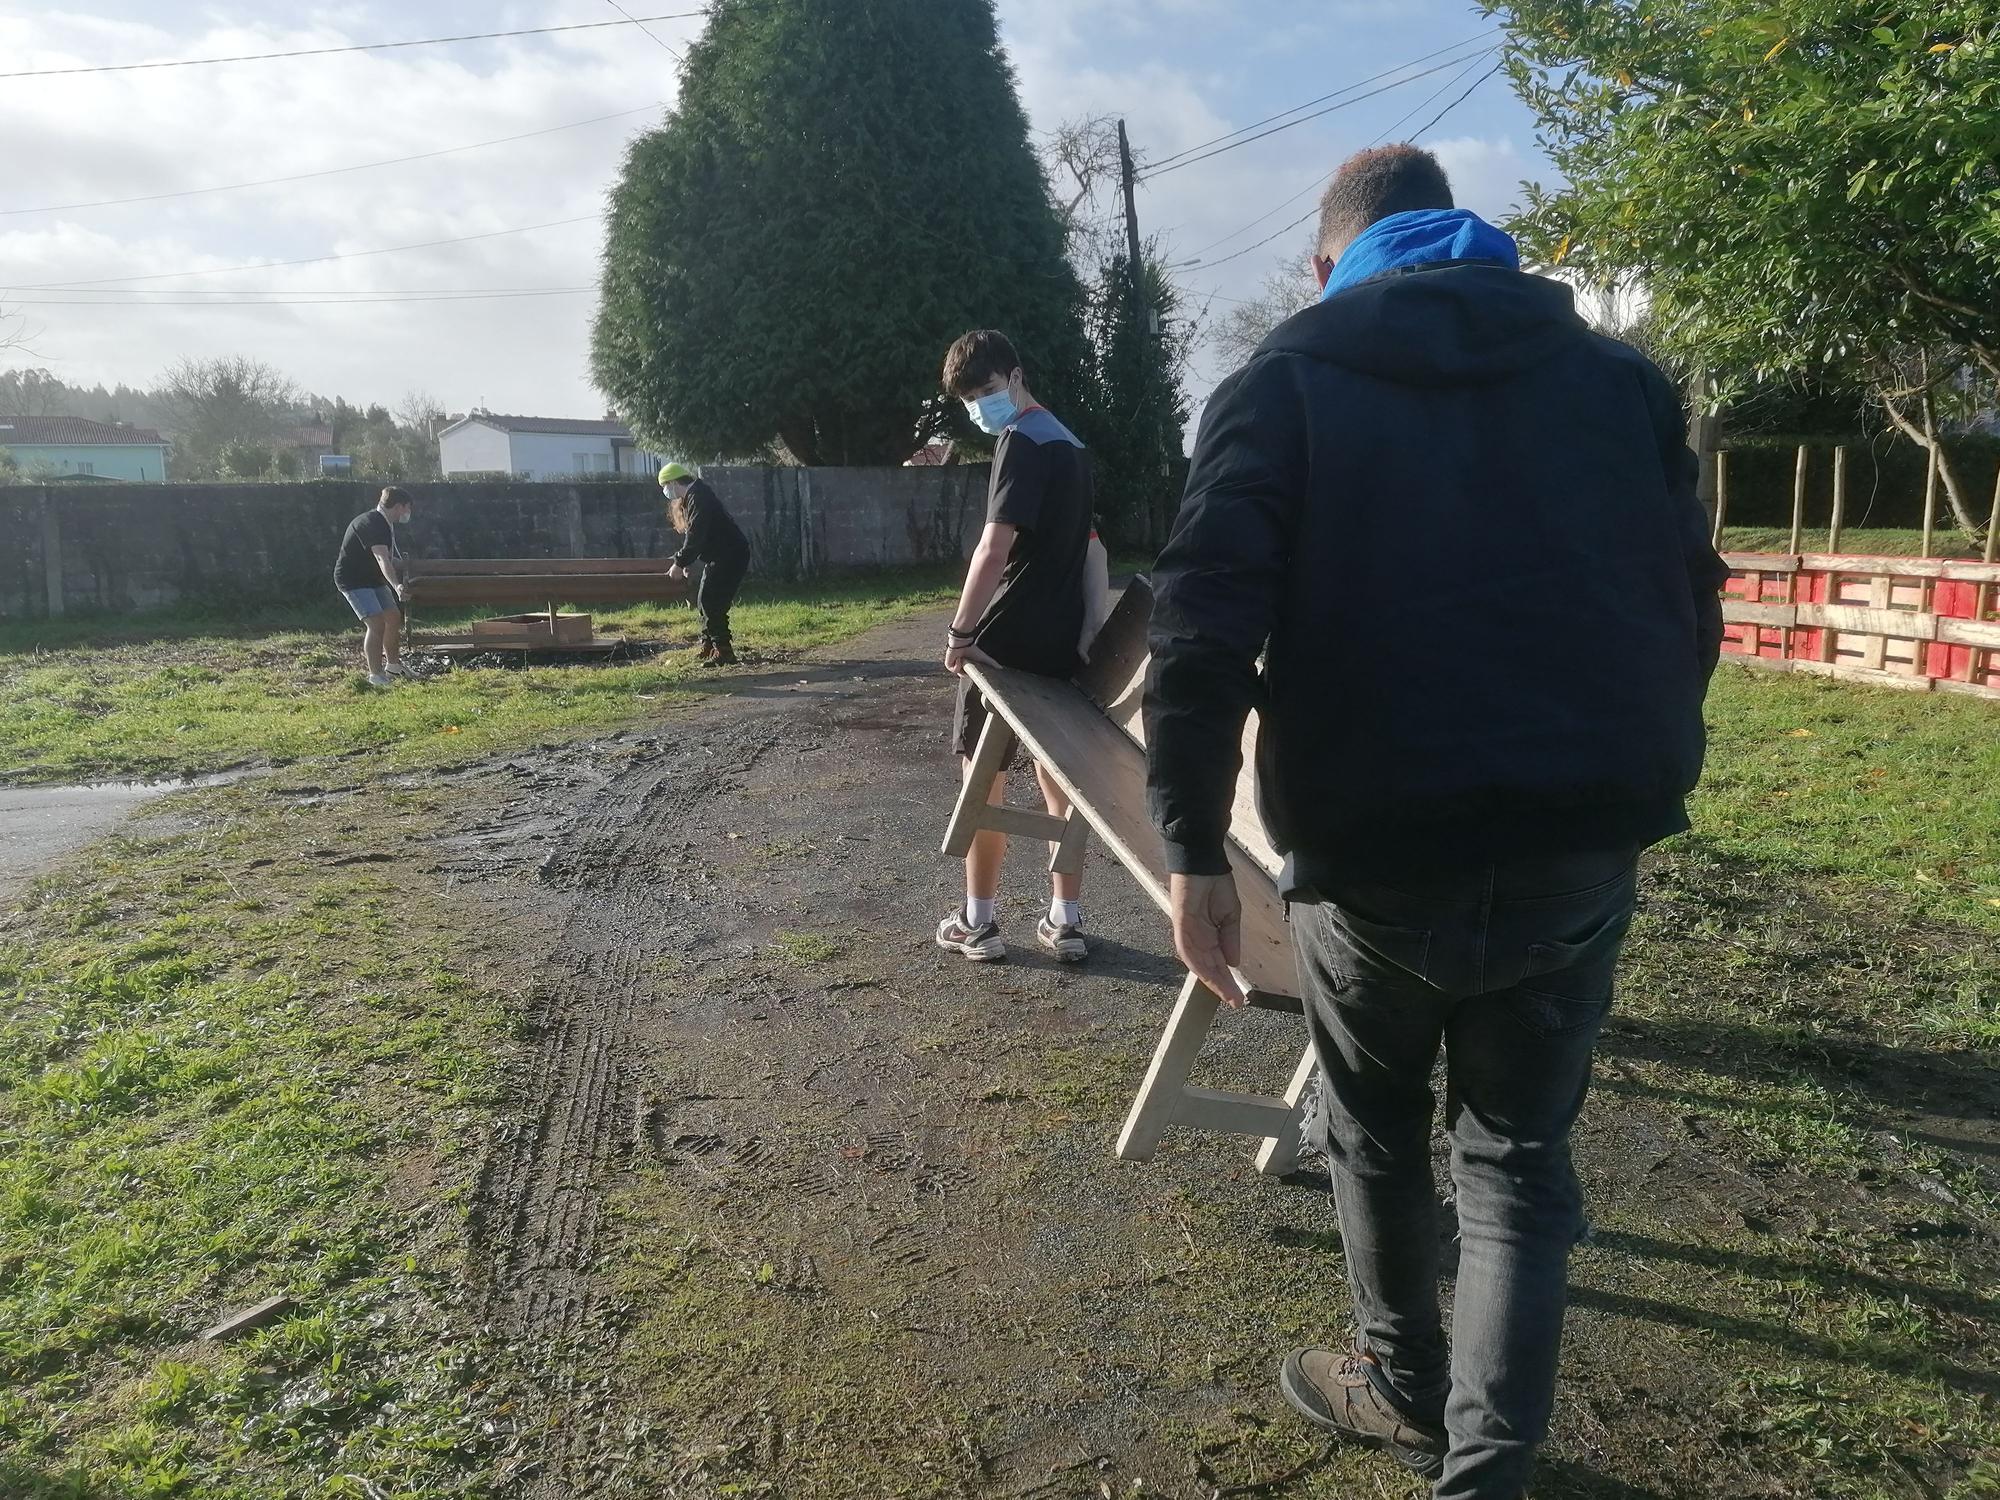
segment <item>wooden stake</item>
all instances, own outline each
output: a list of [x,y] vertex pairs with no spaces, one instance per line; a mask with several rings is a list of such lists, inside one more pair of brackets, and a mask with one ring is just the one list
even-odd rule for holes
[[1809,451],[1806,445],[1801,444],[1797,454],[1792,519],[1789,551],[1795,558],[1802,550],[1809,461]]
[[1727,450],[1718,450],[1716,454],[1716,499],[1713,522],[1712,545],[1720,550],[1728,506],[1728,479]]
[[[1982,557],[1988,565],[2000,560],[2000,473],[1996,473],[1994,497]],[[1977,647],[1968,649],[1963,681],[1974,683],[1980,682],[1984,674],[2000,656]],[[1994,585],[1981,583],[1976,590],[1973,617],[1976,622],[1984,622],[1995,599]]]
[[1927,464],[1921,550],[1920,557],[1928,559],[1934,555],[1934,544],[1938,487],[1940,475],[1940,468],[1936,444],[1938,440],[1934,434],[1927,450]]
[[1839,554],[1845,521],[1847,480],[1847,450],[1844,444],[1834,449],[1833,505],[1828,548],[1830,553]]

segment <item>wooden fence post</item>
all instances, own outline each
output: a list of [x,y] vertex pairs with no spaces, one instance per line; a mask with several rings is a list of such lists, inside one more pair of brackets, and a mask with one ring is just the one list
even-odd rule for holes
[[[2000,562],[2000,473],[1996,473],[1994,497],[1982,555],[1983,561],[1989,564]],[[1986,669],[1990,669],[2000,655],[1974,646],[1967,653],[1964,681],[1978,683]],[[1982,582],[1975,592],[1973,618],[1975,622],[1984,622],[1995,601],[1995,586]]]
[[1830,553],[1839,554],[1845,521],[1847,477],[1847,451],[1845,445],[1838,445],[1834,451],[1833,503],[1828,549]]
[[1937,439],[1934,435],[1931,446],[1926,449],[1927,462],[1921,548],[1920,557],[1927,559],[1933,556],[1940,465],[1936,445]]
[[48,487],[43,486],[40,493],[40,512],[46,607],[49,617],[59,617],[65,614],[64,564],[59,514]]
[[1809,451],[1805,444],[1798,447],[1796,467],[1789,553],[1795,557],[1802,552],[1804,520],[1808,477]]
[[1727,450],[1718,449],[1715,456],[1716,484],[1716,494],[1712,533],[1712,545],[1720,551],[1728,506],[1728,477]]

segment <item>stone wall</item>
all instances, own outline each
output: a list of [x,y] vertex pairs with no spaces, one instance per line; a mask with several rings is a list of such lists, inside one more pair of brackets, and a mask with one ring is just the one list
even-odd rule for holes
[[[190,602],[270,602],[330,588],[332,560],[347,521],[373,505],[379,487],[356,481],[299,483],[0,486],[0,616],[38,616],[82,609],[132,610]],[[984,465],[919,469],[804,469],[712,466],[705,475],[752,542],[755,573],[794,578],[871,567],[954,561],[968,554],[983,521],[987,471]],[[645,480],[570,484],[514,482],[410,484],[416,515],[402,537],[405,550],[417,557],[666,557],[679,547],[658,488]]]

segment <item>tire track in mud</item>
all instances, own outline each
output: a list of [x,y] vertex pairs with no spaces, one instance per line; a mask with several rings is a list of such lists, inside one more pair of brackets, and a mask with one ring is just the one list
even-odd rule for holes
[[780,737],[768,727],[709,736],[689,750],[632,764],[593,795],[564,828],[537,872],[545,885],[578,893],[546,970],[531,1017],[539,1040],[521,1079],[522,1102],[512,1123],[497,1134],[476,1194],[472,1219],[483,1318],[505,1337],[560,1340],[584,1330],[593,1312],[589,1275],[602,1226],[601,1177],[629,1147],[636,1081],[628,1034],[638,1002],[648,994],[662,943],[649,854],[672,841],[675,831],[703,802],[728,793]]

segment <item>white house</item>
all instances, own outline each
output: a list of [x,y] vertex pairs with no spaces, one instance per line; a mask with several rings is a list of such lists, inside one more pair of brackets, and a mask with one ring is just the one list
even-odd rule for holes
[[630,429],[617,421],[531,417],[475,411],[448,424],[438,434],[442,475],[449,477],[458,474],[505,473],[536,480],[558,480],[595,473],[619,473],[650,477],[665,460],[638,447]]
[[167,443],[156,430],[67,416],[0,416],[0,448],[12,454],[25,478],[65,478],[76,477],[158,483],[166,478]]

